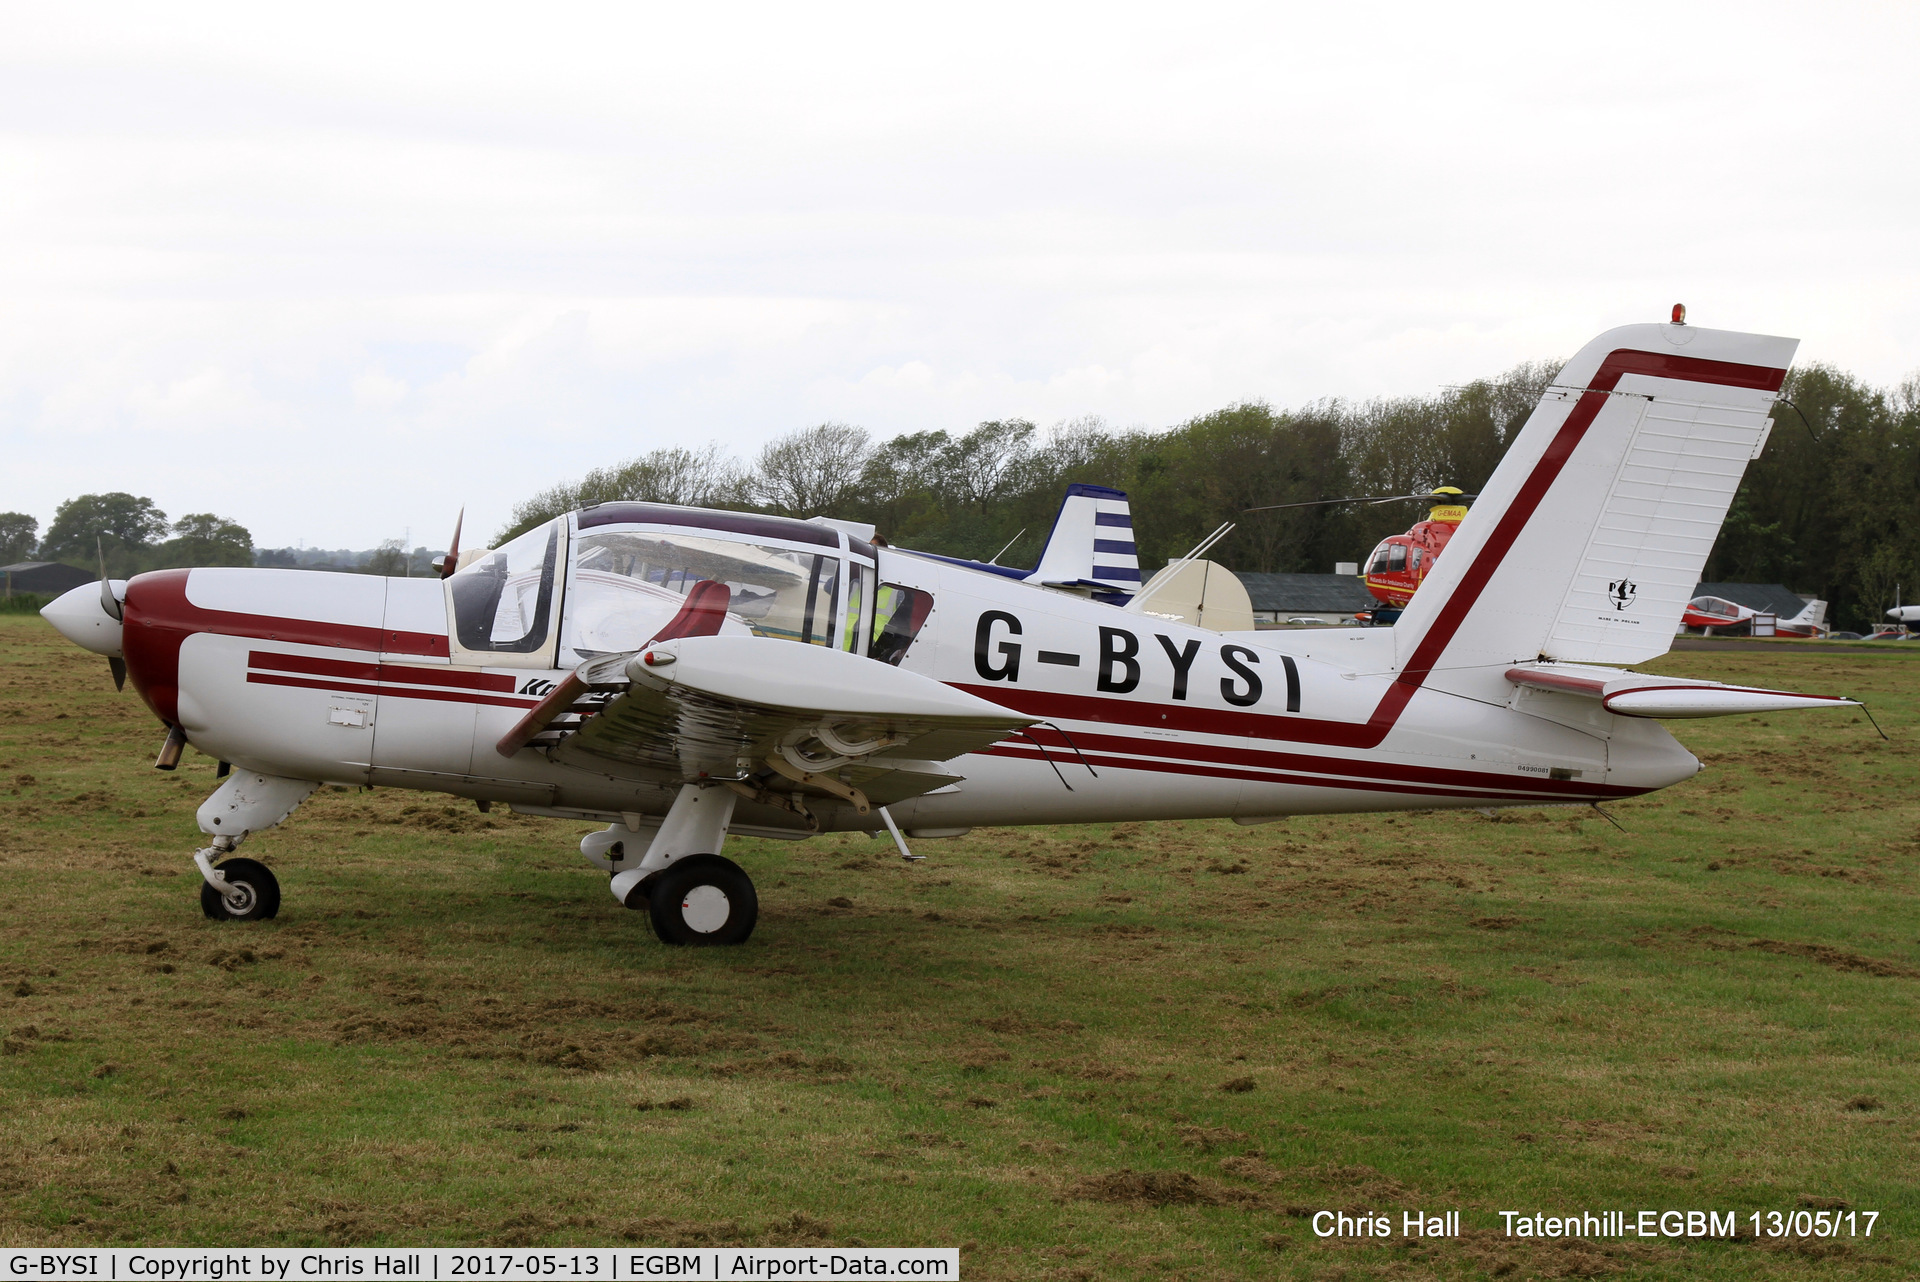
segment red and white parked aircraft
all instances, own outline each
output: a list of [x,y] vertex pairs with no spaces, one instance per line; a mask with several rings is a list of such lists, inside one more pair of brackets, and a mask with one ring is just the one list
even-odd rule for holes
[[[1684,626],[1708,629],[1728,629],[1738,627],[1750,627],[1761,612],[1722,598],[1706,595],[1691,599],[1682,614],[1681,621]],[[1825,601],[1808,601],[1801,610],[1790,618],[1776,619],[1773,625],[1774,634],[1779,636],[1824,637],[1828,630],[1825,621],[1827,606]]]
[[[949,836],[973,826],[1220,817],[1251,823],[1289,814],[1608,801],[1669,787],[1701,769],[1658,719],[1847,705],[1849,700],[1633,674],[1618,667],[1664,654],[1748,460],[1759,453],[1796,341],[1669,324],[1618,328],[1592,341],[1559,374],[1395,628],[1225,633],[1111,603],[1119,582],[1077,569],[1086,583],[876,546],[865,527],[639,503],[607,503],[568,515],[466,561],[443,582],[269,569],[166,570],[68,593],[44,612],[67,637],[123,666],[168,733],[162,766],[189,744],[234,768],[199,811],[203,909],[217,920],[272,917],[281,893],[272,873],[234,848],[283,820],[321,783],[422,789],[610,825],[581,843],[623,905],[645,909],[667,943],[740,943],[753,928],[758,903],[748,874],[721,854],[729,832],[782,837],[851,830]],[[1122,518],[1083,493],[1094,508],[1069,521],[1114,541]]]

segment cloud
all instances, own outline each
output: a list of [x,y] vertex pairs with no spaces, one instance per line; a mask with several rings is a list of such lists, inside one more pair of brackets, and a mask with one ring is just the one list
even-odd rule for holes
[[1903,162],[1917,113],[1909,68],[1920,15],[1902,8],[1616,5],[1606,11],[1515,8],[1191,6],[1179,12],[978,5],[966,15],[884,6],[710,8],[334,6],[326,20],[240,4],[179,11],[37,9],[14,24],[0,66],[0,438],[15,459],[3,503],[41,513],[86,488],[149,492],[168,510],[222,510],[263,541],[363,545],[468,507],[476,528],[494,528],[529,490],[662,444],[718,442],[746,456],[774,433],[826,419],[861,423],[881,435],[1014,416],[1166,425],[1232,402],[1415,393],[1574,349],[1598,330],[1688,302],[1696,322],[1802,335],[1803,353],[1890,383],[1918,364],[1920,264],[1910,229],[1920,175]]

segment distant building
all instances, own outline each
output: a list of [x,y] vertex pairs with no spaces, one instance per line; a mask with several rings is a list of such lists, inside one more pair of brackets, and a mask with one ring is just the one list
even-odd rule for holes
[[1237,573],[1238,577],[1248,591],[1256,622],[1283,624],[1291,620],[1331,624],[1351,623],[1356,612],[1369,610],[1379,604],[1358,577],[1339,574],[1276,573]]
[[22,562],[0,567],[0,591],[10,594],[23,593],[57,596],[78,586],[98,581],[98,576],[94,573],[61,563],[39,562]]

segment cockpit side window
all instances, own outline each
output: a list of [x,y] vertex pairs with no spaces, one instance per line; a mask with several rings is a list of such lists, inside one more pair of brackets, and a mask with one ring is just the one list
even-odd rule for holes
[[469,651],[527,654],[540,650],[547,643],[556,575],[559,522],[551,522],[486,553],[448,579],[457,644]]
[[843,615],[837,649],[857,653],[863,635],[861,630],[875,572],[869,567],[856,561],[849,564],[846,611]]
[[873,638],[868,657],[897,666],[904,657],[930,613],[934,602],[932,594],[922,590],[894,584],[882,584],[877,594]]
[[599,655],[632,651],[655,639],[685,607],[691,595],[726,603],[721,631],[785,639],[823,646],[834,645],[841,596],[842,562],[839,556],[693,534],[599,525],[576,532],[562,637],[563,663],[576,663]]

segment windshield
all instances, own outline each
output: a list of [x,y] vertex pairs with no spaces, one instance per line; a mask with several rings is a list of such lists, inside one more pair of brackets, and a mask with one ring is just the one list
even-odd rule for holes
[[546,644],[555,576],[559,525],[557,521],[528,532],[479,557],[449,578],[458,645],[469,650],[531,654]]
[[[578,659],[637,650],[672,626],[673,635],[737,631],[824,646],[833,645],[841,594],[841,558],[753,543],[672,533],[596,528],[580,531],[575,540],[573,575],[567,600],[563,647]],[[704,624],[693,616],[710,611]],[[716,602],[724,609],[724,620],[715,611]]]

